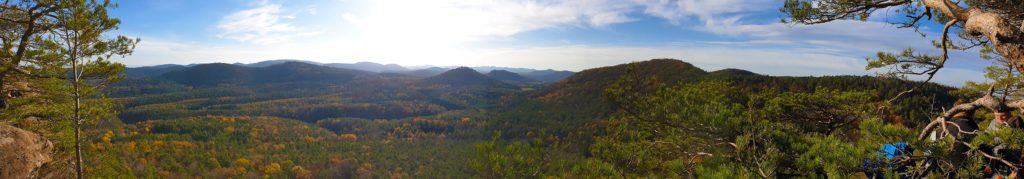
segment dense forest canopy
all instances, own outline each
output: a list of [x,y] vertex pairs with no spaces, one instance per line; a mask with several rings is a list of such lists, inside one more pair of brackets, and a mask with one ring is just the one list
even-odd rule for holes
[[[887,140],[878,140],[856,144],[843,142],[859,142],[865,123],[903,130],[925,124],[921,120],[952,104],[956,97],[947,86],[865,76],[799,77],[772,77],[735,69],[708,72],[682,61],[671,59],[658,59],[579,72],[566,80],[549,86],[505,83],[468,68],[456,69],[430,77],[364,73],[349,80],[273,80],[211,85],[177,80],[171,74],[126,80],[107,89],[121,107],[120,120],[103,122],[92,130],[97,142],[85,148],[97,155],[90,158],[113,168],[86,168],[100,175],[159,176],[271,176],[354,177],[358,176],[467,177],[475,176],[520,178],[545,176],[588,177],[615,175],[627,177],[704,175],[711,171],[732,170],[754,174],[756,168],[734,169],[753,166],[735,163],[722,152],[736,152],[722,145],[753,130],[779,132],[776,136],[758,138],[793,142],[749,149],[750,153],[785,150],[775,167],[760,169],[778,171],[764,175],[803,175],[817,172],[816,159],[797,165],[781,159],[796,158],[812,149],[798,146],[815,145],[822,140],[857,148],[858,155],[850,155],[848,160],[874,159],[871,152]],[[288,64],[254,67],[220,64],[228,68],[251,69],[245,77],[291,72],[271,69],[300,65]],[[876,102],[898,95],[902,90],[917,86],[926,93],[915,93],[880,112]],[[858,165],[837,165],[841,175],[867,171]],[[206,74],[207,67],[199,65],[180,69],[188,74]],[[672,146],[703,146],[696,143],[714,144],[712,148],[677,148]],[[208,156],[195,156],[189,151],[217,151]],[[322,73],[319,68],[304,68],[298,73]],[[241,149],[249,154],[215,155]],[[701,127],[687,129],[682,126],[718,126],[722,131]],[[326,151],[349,151],[338,155],[321,156]],[[141,145],[174,146],[144,150]],[[235,78],[238,74],[211,76],[207,78]],[[632,156],[629,151],[644,151],[648,156]],[[647,134],[646,129],[672,133]],[[155,161],[164,163],[151,167],[132,167],[148,165]],[[418,162],[410,163],[392,157],[402,157]],[[651,137],[667,137],[649,143]],[[264,171],[280,166],[282,171]],[[639,166],[635,161],[650,162]],[[774,119],[759,122],[751,119]]]

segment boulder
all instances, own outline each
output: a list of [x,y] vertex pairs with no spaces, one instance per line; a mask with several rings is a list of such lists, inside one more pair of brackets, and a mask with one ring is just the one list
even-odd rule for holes
[[51,153],[54,147],[52,143],[41,135],[29,131],[6,125],[0,125],[0,178],[11,178],[15,179],[26,178],[37,178],[40,173],[41,167],[52,160]]

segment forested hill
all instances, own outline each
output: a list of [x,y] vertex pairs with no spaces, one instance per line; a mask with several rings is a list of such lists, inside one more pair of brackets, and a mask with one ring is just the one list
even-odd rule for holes
[[707,74],[707,72],[688,63],[679,60],[671,59],[653,59],[653,60],[585,70],[571,76],[544,90],[539,98],[549,101],[566,101],[575,102],[578,100],[598,99],[602,93],[609,85],[628,73],[633,73],[640,76],[655,77],[659,80],[671,84],[679,82],[694,81]]
[[[606,88],[623,78],[632,78],[651,79],[638,84],[630,84],[638,86],[661,84],[671,87],[675,85],[709,81],[722,81],[730,84],[742,93],[763,92],[814,92],[820,89],[829,89],[843,91],[872,91],[875,95],[873,100],[878,101],[890,98],[905,90],[918,86],[920,82],[865,76],[841,76],[799,77],[769,76],[738,69],[726,69],[709,72],[682,61],[673,59],[654,59],[652,60],[585,70],[555,84],[529,95],[529,98],[512,105],[513,107],[505,110],[512,116],[531,115],[527,113],[544,114],[531,116],[529,121],[519,118],[510,120],[509,124],[518,127],[502,127],[519,131],[535,130],[544,127],[557,126],[554,131],[571,131],[587,122],[606,117],[618,109],[603,96]],[[944,106],[950,106],[957,98],[950,93],[954,88],[929,82],[913,92],[903,96],[891,113],[910,118],[918,118],[934,112]],[[635,93],[653,93],[655,88],[640,89]],[[917,125],[919,121],[909,121],[911,125]]]
[[148,120],[157,120],[210,115],[251,116],[273,116],[315,122],[321,119],[347,117],[374,119],[393,119],[438,114],[449,111],[484,108],[492,106],[503,96],[508,96],[536,84],[510,84],[480,73],[470,68],[456,68],[431,77],[419,77],[390,73],[380,73],[324,66],[300,62],[282,62],[263,67],[252,67],[243,65],[218,63],[195,65],[151,77],[128,79],[110,88],[111,95],[124,108],[120,114],[121,120],[131,123]]
[[511,84],[505,83],[501,81],[480,73],[472,68],[465,67],[462,67],[447,71],[438,75],[421,80],[423,84],[434,85],[448,85],[458,87],[464,87],[477,86],[506,88],[511,87]]
[[512,72],[504,70],[492,70],[492,71],[486,74],[488,76],[492,78],[506,82],[513,83],[526,83],[537,82],[537,80],[525,77],[519,74]]
[[[570,101],[599,99],[604,90],[617,80],[625,76],[634,76],[642,78],[651,78],[657,83],[664,83],[670,86],[680,83],[714,80],[730,82],[739,87],[748,91],[772,90],[806,92],[812,92],[819,88],[828,88],[842,90],[882,90],[879,97],[887,97],[892,96],[921,83],[896,79],[885,79],[869,76],[847,76],[798,77],[776,76],[767,76],[740,69],[726,69],[709,72],[682,61],[673,59],[654,59],[652,60],[585,70],[567,78],[537,94],[537,98],[546,101]],[[925,94],[945,93],[954,88],[938,84],[931,83],[923,85],[918,91]],[[942,95],[941,97],[944,102],[953,98],[947,95]]]

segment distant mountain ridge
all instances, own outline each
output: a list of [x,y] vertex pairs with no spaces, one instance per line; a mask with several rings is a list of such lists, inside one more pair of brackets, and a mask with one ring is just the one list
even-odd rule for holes
[[488,86],[489,87],[499,87],[512,88],[512,85],[493,78],[483,74],[471,68],[465,67],[460,67],[445,72],[438,75],[426,78],[422,80],[422,83],[429,84],[434,84],[449,85],[457,87]]
[[[433,66],[407,67],[395,64],[382,64],[371,62],[343,63],[322,63],[310,61],[289,59],[281,59],[277,60],[270,60],[253,63],[235,63],[231,64],[223,63],[197,64],[182,65],[170,64],[151,66],[128,68],[125,73],[129,78],[135,78],[161,76],[166,73],[192,67],[216,64],[227,71],[232,69],[223,65],[230,65],[244,67],[260,68],[273,66],[293,62],[333,68],[356,70],[377,73],[402,74],[417,77],[429,77],[439,75],[445,72],[456,69],[461,67],[439,67]],[[467,67],[479,72],[490,72],[495,70],[499,70],[511,72],[529,79],[516,79],[520,81],[534,81],[546,83],[551,83],[559,81],[568,77],[575,73],[571,71],[548,70],[541,70],[525,68],[497,67],[490,66],[484,66],[480,67]]]
[[333,68],[300,62],[285,62],[264,67],[252,67],[221,63],[205,64],[184,68],[180,70],[168,72],[158,76],[167,79],[183,84],[198,86],[206,86],[224,84],[251,84],[285,82],[318,81],[348,81],[359,75],[368,75],[373,74],[370,72],[338,68]]
[[280,64],[292,62],[297,62],[310,64],[319,65],[325,65],[323,64],[318,62],[302,60],[288,59],[280,59],[278,60],[270,60],[253,63],[248,64],[236,63],[234,64],[238,65],[252,67],[267,67]]
[[538,80],[532,79],[510,71],[502,70],[493,70],[486,74],[486,75],[494,79],[500,80],[500,81],[518,84],[537,82],[538,82]]
[[360,70],[375,72],[392,72],[409,71],[409,69],[405,67],[395,64],[382,64],[370,62],[358,62],[350,64],[346,63],[334,63],[324,64],[324,66],[339,68],[355,69]]
[[395,72],[397,73],[409,75],[411,76],[426,77],[438,75],[452,69],[437,67],[430,67],[428,68],[427,68],[415,70],[403,72]]
[[173,64],[167,64],[163,65],[150,66],[133,68],[128,68],[125,70],[125,74],[130,77],[143,77],[158,76],[171,71],[174,71],[186,68],[186,66]]

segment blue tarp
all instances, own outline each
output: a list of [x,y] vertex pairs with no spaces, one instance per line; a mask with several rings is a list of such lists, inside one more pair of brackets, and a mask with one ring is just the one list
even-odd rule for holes
[[885,159],[891,159],[896,156],[902,155],[906,152],[908,147],[906,143],[902,142],[897,142],[899,143],[888,144],[884,145],[879,152],[884,155]]

